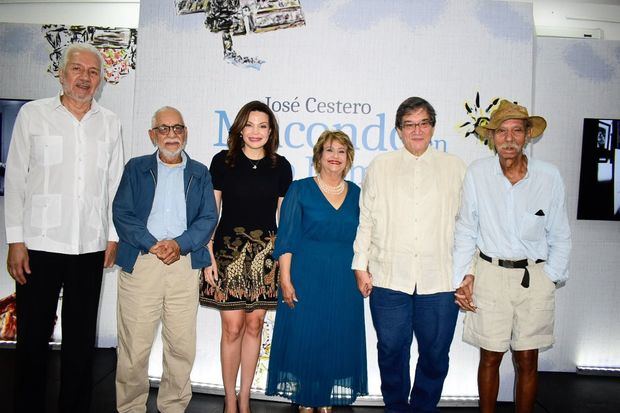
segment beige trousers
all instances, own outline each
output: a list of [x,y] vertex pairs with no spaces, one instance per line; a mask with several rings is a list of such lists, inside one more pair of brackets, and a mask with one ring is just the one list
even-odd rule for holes
[[163,361],[163,371],[157,399],[158,410],[162,413],[183,413],[192,397],[190,375],[194,360],[196,349],[196,322],[199,287],[199,270],[192,269],[190,256],[183,256],[172,265],[165,265],[153,253],[138,256],[133,273],[120,272],[118,282],[118,300],[117,309],[118,339],[116,381],[116,400],[118,413],[145,413],[149,389],[148,366],[150,353],[157,327],[162,321]]

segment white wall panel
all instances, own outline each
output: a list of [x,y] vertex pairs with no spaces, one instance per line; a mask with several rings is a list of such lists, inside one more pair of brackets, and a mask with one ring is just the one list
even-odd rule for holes
[[572,231],[573,247],[570,265],[570,278],[565,287],[557,291],[556,325],[557,341],[552,350],[542,354],[541,369],[555,371],[574,371],[576,365],[620,367],[620,313],[617,308],[620,289],[620,222],[592,221],[576,220],[583,125],[583,118],[620,118],[620,42],[566,39],[538,38],[536,48],[535,93],[535,113],[546,117],[549,126],[543,137],[533,147],[534,157],[554,162],[559,168],[566,185],[568,212]]

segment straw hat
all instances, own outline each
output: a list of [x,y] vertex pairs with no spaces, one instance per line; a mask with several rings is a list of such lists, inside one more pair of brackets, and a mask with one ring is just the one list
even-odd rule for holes
[[546,121],[543,117],[537,116],[529,116],[527,109],[524,107],[511,102],[507,100],[501,100],[498,107],[492,113],[489,121],[484,125],[480,125],[475,128],[476,133],[480,136],[488,138],[491,138],[491,132],[498,128],[505,120],[512,119],[528,119],[531,129],[531,138],[535,138],[541,135],[544,131],[547,125]]

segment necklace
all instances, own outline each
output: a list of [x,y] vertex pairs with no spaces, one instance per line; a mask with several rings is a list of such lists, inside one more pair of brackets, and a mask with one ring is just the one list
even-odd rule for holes
[[256,170],[258,165],[261,161],[264,158],[259,159],[255,161],[246,156],[246,157],[252,166],[252,169]]
[[317,177],[317,182],[320,189],[324,192],[330,194],[334,194],[338,195],[343,193],[345,189],[346,185],[344,181],[345,180],[341,180],[339,184],[335,186],[332,186],[325,183],[321,178],[320,174],[318,174]]

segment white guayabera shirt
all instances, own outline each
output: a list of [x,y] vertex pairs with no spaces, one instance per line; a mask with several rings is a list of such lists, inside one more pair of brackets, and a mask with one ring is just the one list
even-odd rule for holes
[[455,221],[459,206],[461,187],[466,168],[464,162],[457,157],[437,150],[430,146],[418,158],[404,149],[377,156],[367,169],[360,199],[360,220],[354,244],[353,269],[367,270],[373,275],[373,285],[407,293],[429,294],[452,291],[452,251]]
[[22,107],[16,119],[9,151],[5,179],[5,217],[7,243],[24,242],[29,249],[67,254],[80,254],[105,250],[108,241],[118,241],[111,217],[112,211],[111,205],[123,171],[123,156],[120,121],[114,113],[100,106],[93,100],[90,109],[79,122],[62,104],[59,96],[29,102]]

